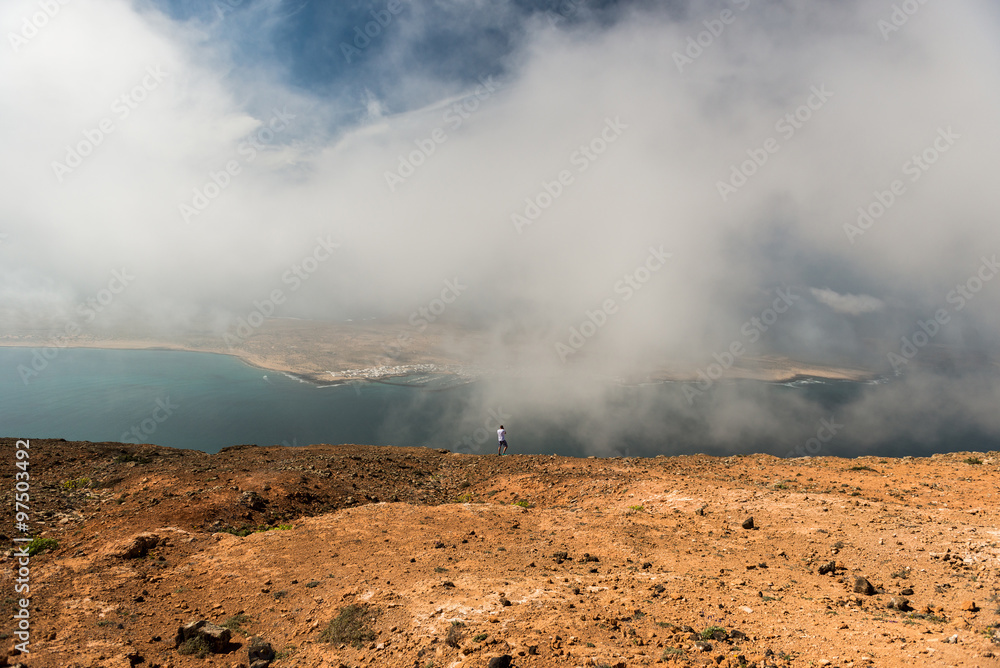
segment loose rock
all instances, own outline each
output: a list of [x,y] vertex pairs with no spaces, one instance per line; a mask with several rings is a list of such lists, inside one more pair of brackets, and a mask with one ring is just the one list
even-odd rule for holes
[[105,552],[105,556],[113,558],[132,559],[146,556],[149,550],[157,546],[162,539],[154,533],[148,532],[144,532],[122,541],[112,544]]
[[254,636],[250,641],[248,653],[249,668],[268,668],[273,660],[275,660],[276,654],[270,643],[266,642],[258,636]]
[[230,645],[231,630],[205,620],[197,620],[179,628],[175,640],[175,647],[179,647],[183,643],[192,638],[200,637],[204,639],[213,653],[228,653],[232,649]]
[[875,594],[875,589],[867,579],[861,576],[857,576],[854,582],[853,591],[856,593],[868,596]]
[[897,597],[892,597],[887,605],[888,608],[904,612],[912,609],[909,604],[909,600],[905,597],[899,596]]

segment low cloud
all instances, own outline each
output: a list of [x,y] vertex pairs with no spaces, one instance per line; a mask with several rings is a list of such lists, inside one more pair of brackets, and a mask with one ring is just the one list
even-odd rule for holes
[[882,311],[885,307],[885,303],[874,297],[866,295],[840,294],[832,290],[811,288],[810,292],[817,301],[831,308],[834,312],[850,315],[857,315]]

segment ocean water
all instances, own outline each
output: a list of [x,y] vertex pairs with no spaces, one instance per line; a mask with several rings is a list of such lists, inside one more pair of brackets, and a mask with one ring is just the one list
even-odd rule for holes
[[892,389],[892,379],[866,383],[808,380],[782,384],[744,381],[718,385],[696,402],[688,402],[680,382],[627,386],[605,383],[582,391],[577,381],[560,386],[558,380],[541,396],[536,381],[509,379],[456,383],[454,379],[422,376],[381,383],[358,383],[320,387],[279,373],[249,367],[231,356],[173,351],[62,349],[33,375],[24,376],[34,357],[33,349],[0,346],[0,434],[6,437],[145,443],[215,452],[228,445],[244,444],[301,446],[314,443],[422,446],[485,454],[495,452],[495,429],[502,420],[507,428],[510,453],[615,456],[646,456],[702,453],[722,455],[764,452],[780,456],[811,455],[927,455],[935,452],[1000,449],[997,435],[944,423],[917,436],[905,430],[872,440],[868,427],[847,424],[823,433],[823,419],[836,421],[860,402]]
[[31,366],[32,350],[9,347],[0,349],[0,422],[6,435],[40,438],[64,438],[71,440],[138,442],[215,452],[228,445],[251,443],[260,445],[326,443],[389,444],[378,436],[378,428],[394,405],[406,402],[407,387],[361,384],[320,388],[279,373],[249,367],[231,356],[190,352],[81,349],[64,349],[26,384],[17,366]]

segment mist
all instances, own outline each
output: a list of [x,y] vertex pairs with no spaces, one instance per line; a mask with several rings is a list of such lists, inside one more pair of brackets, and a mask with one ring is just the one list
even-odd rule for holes
[[[458,438],[505,410],[512,439],[519,421],[562,433],[589,454],[756,450],[795,456],[830,418],[842,425],[844,451],[858,454],[899,444],[962,448],[964,432],[999,437],[997,368],[1000,316],[1000,204],[993,194],[1000,140],[1000,13],[990,2],[769,2],[373,2],[340,9],[306,1],[182,2],[74,0],[65,4],[15,0],[0,7],[8,43],[0,64],[4,197],[0,198],[0,321],[5,332],[80,324],[87,330],[116,331],[139,326],[167,338],[195,330],[222,334],[277,288],[289,295],[275,315],[338,322],[368,318],[403,321],[451,285],[460,286],[440,319],[484,332],[490,346],[481,364],[499,374],[441,422]],[[709,378],[710,368],[764,355],[864,370],[883,380],[837,401]],[[666,388],[669,398],[654,402],[628,385],[674,365],[705,381]],[[386,431],[406,440],[406,410],[387,417]],[[115,295],[98,311],[93,302],[104,290]]]

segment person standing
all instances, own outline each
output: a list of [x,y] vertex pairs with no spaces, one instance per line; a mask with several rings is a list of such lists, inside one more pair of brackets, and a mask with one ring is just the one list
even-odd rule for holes
[[500,428],[497,430],[498,442],[498,455],[504,455],[507,449],[506,432],[504,426],[500,424]]

